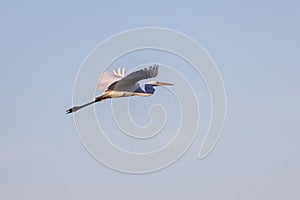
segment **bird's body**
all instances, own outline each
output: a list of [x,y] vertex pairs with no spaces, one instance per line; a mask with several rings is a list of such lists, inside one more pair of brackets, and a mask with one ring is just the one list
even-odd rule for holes
[[118,71],[114,70],[112,71],[106,71],[102,73],[99,79],[97,86],[98,89],[104,93],[100,96],[96,97],[95,100],[80,106],[75,106],[67,110],[67,114],[73,112],[97,102],[101,101],[108,98],[117,98],[135,96],[140,96],[147,97],[153,95],[154,91],[155,91],[154,86],[173,85],[168,83],[153,81],[145,84],[144,91],[140,86],[139,81],[144,79],[155,78],[158,74],[158,65],[154,65],[147,68],[130,73],[126,77],[125,70],[118,69]]

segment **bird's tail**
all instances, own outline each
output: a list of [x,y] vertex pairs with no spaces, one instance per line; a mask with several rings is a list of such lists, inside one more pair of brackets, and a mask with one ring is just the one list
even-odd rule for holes
[[88,103],[84,104],[80,106],[75,106],[67,110],[66,109],[66,114],[69,114],[77,111],[85,107],[95,103],[111,97],[106,94],[104,94],[100,96],[95,98],[95,100]]

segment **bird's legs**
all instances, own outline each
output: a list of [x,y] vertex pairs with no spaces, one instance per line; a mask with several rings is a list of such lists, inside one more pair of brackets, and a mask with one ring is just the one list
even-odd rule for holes
[[103,94],[103,95],[96,97],[95,100],[85,104],[79,106],[75,106],[67,110],[66,113],[67,114],[75,112],[85,107],[95,103],[111,97],[106,94]]

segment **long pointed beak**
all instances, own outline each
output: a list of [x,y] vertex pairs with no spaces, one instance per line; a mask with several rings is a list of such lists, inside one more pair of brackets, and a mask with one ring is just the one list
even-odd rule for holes
[[173,86],[174,84],[163,82],[156,82],[156,85],[159,86]]

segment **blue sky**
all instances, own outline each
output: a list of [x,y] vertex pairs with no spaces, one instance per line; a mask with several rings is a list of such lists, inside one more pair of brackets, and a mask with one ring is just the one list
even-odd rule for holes
[[[299,77],[300,27],[299,1],[253,1],[249,2],[231,1],[220,3],[216,1],[152,1],[134,1],[127,3],[120,1],[90,1],[86,2],[62,1],[3,1],[0,6],[1,42],[1,122],[0,159],[0,199],[100,199],[200,199],[299,199],[300,170],[300,149],[299,123],[300,111]],[[71,104],[73,84],[78,69],[84,59],[96,45],[110,36],[124,30],[146,26],[156,26],[174,29],[189,35],[204,46],[218,66],[223,77],[228,99],[228,109],[226,122],[222,137],[213,152],[204,160],[198,160],[197,153],[203,139],[203,134],[199,134],[192,146],[180,160],[167,169],[154,173],[143,175],[133,175],[116,172],[100,164],[89,155],[80,142],[71,116],[66,116],[64,112]],[[114,124],[108,120],[106,126],[115,129]],[[108,105],[102,104],[99,108],[108,111]],[[126,59],[125,67],[130,68],[130,61]],[[159,92],[152,100],[159,100]],[[199,97],[206,96],[199,91]]]

